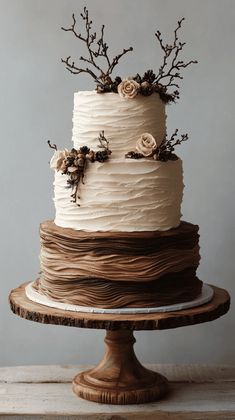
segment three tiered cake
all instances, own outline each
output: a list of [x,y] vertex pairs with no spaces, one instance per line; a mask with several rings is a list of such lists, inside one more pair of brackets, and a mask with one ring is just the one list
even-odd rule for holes
[[[74,98],[72,150],[57,150],[55,145],[49,145],[56,150],[50,164],[55,171],[54,198],[56,213],[55,220],[43,222],[40,227],[41,249],[41,276],[33,285],[34,290],[52,301],[94,308],[148,308],[191,301],[201,295],[202,283],[195,274],[200,260],[198,226],[181,220],[181,205],[183,193],[183,178],[182,161],[174,152],[175,146],[187,139],[187,135],[178,136],[178,130],[167,139],[165,106],[167,102],[174,101],[180,96],[178,90],[169,93],[169,88],[177,86],[176,81],[180,78],[179,71],[193,62],[185,63],[177,58],[184,44],[177,39],[182,20],[178,22],[172,45],[164,44],[159,31],[155,34],[164,52],[164,60],[157,76],[152,70],[146,71],[142,78],[139,74],[130,78],[111,78],[111,72],[121,57],[133,48],[126,49],[112,60],[107,55],[107,45],[104,41],[104,26],[99,39],[91,30],[91,23],[86,7],[82,16],[86,24],[87,34],[83,36],[76,31],[76,22],[74,14],[72,28],[64,29],[75,34],[80,40],[85,41],[89,51],[88,59],[81,56],[80,60],[90,64],[93,70],[79,68],[69,58],[63,61],[72,73],[88,72],[95,79],[97,87],[95,91],[82,91],[75,93]],[[95,61],[96,57],[105,58],[108,68],[104,72]]]

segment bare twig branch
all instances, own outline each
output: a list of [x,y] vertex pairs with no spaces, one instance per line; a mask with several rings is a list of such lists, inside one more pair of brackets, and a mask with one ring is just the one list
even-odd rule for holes
[[103,149],[107,151],[109,151],[109,142],[105,136],[104,134],[104,130],[102,130],[99,135],[98,140],[100,144],[99,143],[98,147]]
[[65,64],[66,65],[66,69],[70,71],[71,73],[76,74],[85,73],[89,73],[97,83],[99,83],[99,79],[93,71],[88,68],[80,68],[75,65],[74,61],[70,62],[71,56],[69,56],[65,59],[61,59],[61,62]]
[[[74,74],[86,73],[90,74],[96,83],[103,85],[112,82],[110,76],[114,68],[119,62],[122,56],[129,52],[133,50],[133,48],[123,49],[122,53],[119,54],[112,59],[108,55],[108,46],[104,39],[104,24],[101,28],[100,36],[97,40],[97,33],[92,31],[92,25],[93,23],[91,19],[90,21],[88,9],[84,7],[83,13],[80,14],[85,26],[85,35],[83,35],[77,31],[76,26],[77,22],[74,14],[72,16],[73,21],[70,28],[66,28],[62,27],[61,29],[67,32],[72,32],[75,37],[85,43],[88,53],[88,57],[81,56],[79,60],[87,63],[91,65],[98,73],[94,71],[89,68],[81,68],[75,65],[74,61],[70,61],[71,57],[70,56],[66,59],[62,59],[62,61],[66,66],[67,70]],[[97,62],[97,58],[104,58],[106,63],[106,68],[103,69]]]
[[114,68],[118,63],[119,61],[122,57],[122,56],[131,51],[133,51],[133,49],[134,48],[130,47],[127,49],[123,49],[122,53],[121,53],[114,58],[108,69],[107,74],[108,75],[110,75],[112,72]]
[[165,161],[170,159],[171,160],[178,157],[174,154],[175,147],[183,142],[188,140],[188,134],[181,134],[180,138],[177,138],[178,133],[178,129],[177,128],[168,140],[166,135],[164,139],[164,140],[156,150],[156,154],[155,155],[157,160]]
[[49,139],[47,142],[50,148],[51,148],[57,151],[57,145],[55,144],[51,144],[51,142]]
[[185,63],[184,61],[178,59],[179,55],[186,43],[179,41],[178,35],[178,31],[179,31],[185,18],[178,21],[178,25],[174,31],[174,37],[173,41],[171,45],[167,44],[164,44],[160,31],[157,31],[155,34],[159,42],[160,46],[164,53],[163,63],[159,69],[159,73],[156,77],[155,82],[156,84],[160,84],[165,87],[170,87],[174,86],[178,88],[180,86],[176,83],[176,79],[183,79],[183,75],[180,75],[180,70],[187,67],[192,64],[198,62],[195,60],[191,60]]

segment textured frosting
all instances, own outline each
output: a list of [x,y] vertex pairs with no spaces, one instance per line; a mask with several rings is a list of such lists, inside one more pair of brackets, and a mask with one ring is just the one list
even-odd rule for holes
[[95,91],[81,91],[74,94],[73,127],[73,134],[72,139],[75,148],[79,149],[81,146],[86,145],[95,150],[98,144],[97,138],[100,132],[104,129],[105,135],[110,142],[110,147],[113,153],[111,157],[122,157],[131,150],[135,150],[136,140],[145,132],[151,133],[156,139],[162,141],[165,135],[166,128],[165,123],[166,118],[165,113],[165,105],[162,101],[157,93],[151,95],[146,97],[139,95],[132,99],[124,99],[115,93],[111,93],[99,94]]
[[85,175],[84,184],[80,184],[80,207],[71,201],[71,189],[67,188],[67,176],[55,171],[55,180],[54,184],[55,194],[54,199],[56,211],[55,223],[59,226],[88,231],[141,231],[166,230],[179,225],[181,216],[181,206],[183,190],[182,160],[163,162],[145,159],[135,160],[122,158],[114,160],[111,156],[110,161],[103,163],[95,162],[88,165]]
[[58,228],[52,221],[41,223],[40,235],[41,239],[41,284],[46,288],[56,291],[58,287],[66,292],[68,284],[72,284],[75,291],[77,281],[85,279],[97,279],[124,282],[149,282],[160,278],[166,274],[180,272],[192,267],[196,268],[199,264],[198,227],[185,222],[181,223],[180,227],[166,232],[156,232],[112,233],[108,232],[88,233],[71,229]]
[[165,105],[157,93],[146,97],[139,95],[132,99],[123,99],[118,94],[112,93],[99,94],[94,91],[83,91],[74,93],[73,131],[73,142],[76,149],[86,145],[95,151],[99,144],[97,137],[103,129],[109,142],[112,154],[108,162],[103,163],[95,162],[86,166],[84,184],[80,183],[80,195],[79,206],[71,201],[71,189],[67,188],[67,176],[56,171],[54,186],[55,192],[54,199],[56,211],[55,223],[59,226],[88,231],[124,231],[128,232],[137,231],[166,230],[179,225],[181,216],[181,206],[183,191],[182,160],[162,162],[147,159],[133,160],[125,158],[125,153],[135,149],[137,140],[142,134],[147,132],[154,136],[158,143],[165,137]]
[[34,283],[34,288],[42,294],[56,301],[75,305],[109,309],[115,308],[132,307],[153,307],[180,303],[193,300],[201,293],[202,282],[195,276],[195,269],[189,269],[176,273],[168,274],[155,281],[139,283],[127,282],[117,282],[91,279],[79,280],[74,286],[74,281],[66,282],[66,289],[63,283],[57,283],[56,286],[45,284],[39,280]]
[[178,228],[162,232],[133,232],[129,233],[119,232],[89,232],[60,228],[53,221],[48,221],[41,224],[40,232],[41,244],[41,277],[37,287],[41,293],[58,301],[96,307],[151,306],[174,303],[193,299],[200,293],[201,283],[196,277],[195,273],[200,259],[198,241],[199,241],[198,226],[183,221]]

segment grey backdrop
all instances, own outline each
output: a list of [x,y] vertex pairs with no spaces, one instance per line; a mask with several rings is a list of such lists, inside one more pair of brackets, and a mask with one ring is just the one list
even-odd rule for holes
[[[103,352],[103,331],[77,329],[37,324],[18,318],[10,312],[7,300],[9,291],[21,283],[35,278],[39,270],[38,256],[39,250],[38,223],[54,216],[52,177],[48,164],[51,154],[45,141],[49,138],[60,146],[71,146],[72,111],[74,91],[94,88],[90,78],[71,76],[60,63],[60,56],[81,54],[71,34],[60,31],[60,25],[70,25],[72,12],[79,14],[83,6],[87,5],[98,27],[104,22],[107,29],[107,39],[114,52],[130,45],[134,46],[134,52],[125,57],[118,69],[123,76],[143,71],[148,68],[158,69],[161,63],[161,53],[154,38],[154,31],[158,28],[167,36],[171,34],[178,18],[183,16],[187,18],[181,34],[187,42],[185,57],[198,59],[200,63],[186,70],[179,103],[167,107],[169,133],[177,127],[182,131],[190,133],[190,141],[182,146],[179,152],[184,161],[185,192],[183,206],[183,218],[200,225],[201,263],[199,273],[201,280],[227,288],[233,295],[234,287],[235,235],[234,208],[235,204],[234,71],[235,64],[234,43],[235,0],[118,0],[89,0],[85,2],[78,0],[0,0],[0,25],[1,59],[0,74],[1,162],[0,166],[1,198],[0,215],[1,229],[0,358],[1,365],[97,362]],[[136,352],[142,361],[166,363],[235,363],[233,307],[227,315],[214,322],[167,331],[137,332]]]

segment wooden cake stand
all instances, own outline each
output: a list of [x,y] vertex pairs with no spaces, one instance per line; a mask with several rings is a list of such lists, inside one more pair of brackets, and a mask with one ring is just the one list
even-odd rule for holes
[[33,321],[42,323],[85,328],[106,329],[106,336],[105,341],[107,349],[102,361],[94,368],[79,374],[73,379],[73,390],[79,397],[96,402],[112,404],[131,404],[144,403],[158,400],[168,392],[168,380],[161,375],[142,366],[136,357],[133,347],[135,340],[132,330],[160,330],[174,328],[211,321],[223,315],[229,310],[230,296],[226,290],[213,286],[214,296],[210,302],[200,306],[189,309],[172,312],[143,314],[102,314],[74,312],[51,308],[34,302],[27,298],[25,292],[26,283],[11,292],[9,298],[12,311],[23,318]]

